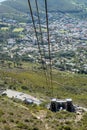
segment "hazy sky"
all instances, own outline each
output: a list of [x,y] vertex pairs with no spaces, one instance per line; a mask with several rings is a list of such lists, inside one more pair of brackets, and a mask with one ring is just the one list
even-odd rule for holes
[[0,2],[4,1],[6,0],[0,0]]

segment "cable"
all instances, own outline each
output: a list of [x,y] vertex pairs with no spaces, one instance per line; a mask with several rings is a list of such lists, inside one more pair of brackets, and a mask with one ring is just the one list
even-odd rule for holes
[[52,76],[52,65],[51,52],[51,47],[50,43],[49,30],[49,26],[48,17],[48,13],[47,0],[45,0],[45,5],[46,17],[46,21],[47,29],[47,33],[48,47],[49,54],[50,68],[50,77],[51,79],[50,86],[52,89],[52,97],[53,95],[53,89]]
[[[31,6],[30,0],[28,0],[28,5],[29,5],[30,13],[31,14],[31,18],[32,18],[33,26],[34,27],[35,35],[36,36],[37,42],[38,43],[38,49],[39,49],[40,57],[41,57],[41,63],[42,63],[43,71],[45,67],[44,67],[44,64],[43,64],[43,57],[42,57],[41,48],[40,48],[39,39],[38,39],[37,30],[36,30],[35,21],[34,21],[33,12],[32,12],[32,7]],[[37,10],[39,12],[39,10]],[[38,8],[37,8],[38,9]],[[40,19],[40,18],[39,18]],[[40,22],[40,21],[39,22]],[[44,72],[45,73],[45,72]],[[46,80],[47,80],[47,79]],[[47,81],[46,82],[47,82]]]
[[31,5],[30,0],[28,0],[28,3],[29,7],[32,20],[35,33],[38,45],[39,52],[41,55],[40,44],[39,46],[39,41],[37,33],[35,24],[33,14]]
[[[52,67],[51,54],[51,48],[49,34],[49,28],[48,23],[49,25],[48,20],[48,13],[47,4],[47,0],[45,0],[45,4],[46,18],[47,32],[48,48],[49,57],[50,67],[50,80],[51,78],[50,82],[50,86],[52,89],[52,97],[53,95],[53,91],[52,78]],[[35,33],[36,39],[37,39],[38,47],[41,59],[43,70],[44,68],[43,59],[41,50],[38,37],[36,28],[34,18],[32,9],[31,5],[30,0],[28,0],[28,3],[29,7],[32,20]],[[37,0],[36,2],[35,0],[38,14],[39,25],[41,33],[41,40],[43,40],[42,32],[40,22],[39,12],[38,7]]]
[[[42,45],[44,45],[43,37],[42,33],[41,24],[39,11],[37,0],[35,0],[36,7],[38,19],[39,25],[39,30],[40,32]],[[45,56],[45,52],[43,47],[44,58]]]
[[[40,39],[41,38],[42,47],[44,44],[42,32],[41,25],[39,10],[37,0],[35,0],[36,8],[38,19],[39,25],[40,37],[41,35]],[[45,70],[46,82],[48,86],[48,81],[47,74],[48,76],[47,71],[46,58],[45,53],[44,46],[43,49],[43,54],[45,61],[46,72]]]

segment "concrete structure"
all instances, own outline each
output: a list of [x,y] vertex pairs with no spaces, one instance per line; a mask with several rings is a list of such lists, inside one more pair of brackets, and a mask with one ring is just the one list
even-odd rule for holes
[[72,99],[61,100],[57,99],[52,99],[51,102],[50,106],[50,110],[55,112],[61,110],[66,110],[70,112],[74,112],[75,111],[72,101]]

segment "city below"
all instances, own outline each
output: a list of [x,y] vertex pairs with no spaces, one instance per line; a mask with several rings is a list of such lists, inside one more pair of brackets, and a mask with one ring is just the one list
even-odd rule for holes
[[[53,67],[60,70],[64,71],[66,70],[79,73],[87,73],[87,21],[85,20],[81,20],[71,17],[67,14],[66,15],[61,13],[56,13],[52,12],[54,13],[49,13],[49,25],[50,35],[51,51],[51,55]],[[40,58],[40,54],[38,54],[39,50],[38,49],[37,42],[31,20],[27,23],[25,23],[19,22],[13,19],[9,19],[2,17],[4,18],[0,19],[0,33],[1,37],[0,42],[0,59],[2,60],[4,57],[12,61],[13,60],[18,58],[24,61],[37,62],[39,62]],[[40,35],[38,35],[38,38],[41,45],[40,45],[42,52],[44,62],[46,62],[46,64],[49,64],[48,44],[47,43],[47,35],[46,22],[44,19],[44,12],[42,12],[41,21],[41,26],[43,39],[43,43],[42,44]],[[39,25],[37,21],[37,19],[38,19],[36,15],[34,15],[36,23],[37,30],[37,34],[40,34]],[[26,17],[29,17],[27,14]],[[2,44],[3,42],[3,46]],[[44,55],[45,53],[45,57]]]

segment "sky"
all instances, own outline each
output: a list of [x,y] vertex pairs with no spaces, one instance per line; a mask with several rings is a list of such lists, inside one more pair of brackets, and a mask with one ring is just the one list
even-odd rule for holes
[[4,1],[6,0],[0,0],[0,2]]

